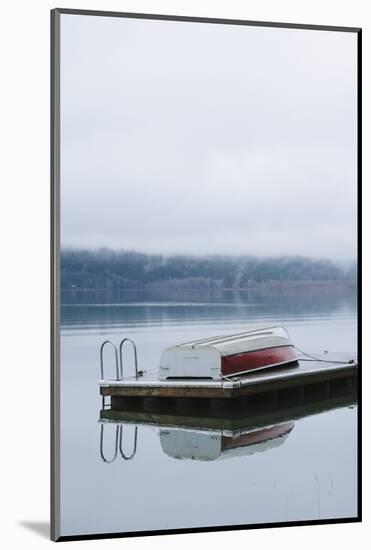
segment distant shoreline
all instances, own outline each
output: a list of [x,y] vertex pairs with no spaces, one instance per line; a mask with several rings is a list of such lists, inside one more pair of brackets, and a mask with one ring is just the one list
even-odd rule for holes
[[245,292],[258,291],[262,289],[272,290],[306,288],[336,288],[357,289],[357,285],[355,282],[341,281],[291,281],[281,282],[273,281],[271,282],[260,282],[250,287],[219,287],[209,288],[201,287],[197,288],[193,287],[170,287],[156,286],[137,288],[104,288],[86,287],[62,288],[62,292],[85,291],[95,291],[104,292],[127,291],[136,292],[155,291],[193,291],[197,292],[201,291],[208,292],[217,292],[224,291]]

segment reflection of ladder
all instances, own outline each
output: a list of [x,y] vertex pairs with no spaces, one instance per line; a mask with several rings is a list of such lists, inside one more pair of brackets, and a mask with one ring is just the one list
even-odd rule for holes
[[119,345],[119,350],[117,350],[117,346],[110,340],[106,340],[101,344],[100,351],[100,360],[101,380],[104,380],[104,356],[103,352],[106,345],[110,345],[114,350],[115,364],[116,376],[116,380],[123,380],[123,346],[127,341],[132,345],[134,357],[135,374],[135,378],[138,378],[139,375],[138,370],[138,362],[137,349],[135,344],[132,339],[127,338],[123,338]]
[[133,449],[131,455],[125,455],[123,448],[123,426],[116,425],[115,435],[115,439],[114,452],[112,458],[108,459],[105,457],[103,448],[104,444],[104,428],[105,424],[101,424],[100,441],[100,455],[102,459],[106,463],[112,463],[117,457],[119,451],[121,456],[125,460],[130,460],[135,457],[137,446],[137,434],[138,428],[136,425],[134,431]]

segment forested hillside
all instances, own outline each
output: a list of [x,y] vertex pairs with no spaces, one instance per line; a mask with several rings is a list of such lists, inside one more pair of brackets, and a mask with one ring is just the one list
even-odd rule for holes
[[172,288],[242,288],[253,287],[262,282],[319,281],[342,281],[353,284],[356,280],[356,263],[348,264],[346,268],[341,268],[329,260],[324,259],[318,260],[302,257],[259,258],[250,256],[241,257],[213,256],[204,257],[151,255],[132,251],[117,251],[102,249],[96,251],[68,249],[63,249],[61,256],[61,283],[63,289],[76,288],[109,289]]

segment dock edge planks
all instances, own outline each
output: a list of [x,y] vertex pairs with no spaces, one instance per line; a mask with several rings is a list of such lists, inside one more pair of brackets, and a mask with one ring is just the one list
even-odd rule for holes
[[237,380],[220,381],[172,380],[161,381],[153,378],[128,379],[119,381],[113,380],[103,380],[99,381],[101,395],[116,397],[135,397],[144,398],[148,397],[167,398],[209,398],[230,399],[278,390],[328,382],[341,379],[349,379],[350,383],[357,376],[358,366],[357,362],[333,364],[321,362],[311,362],[306,363],[301,361],[295,366],[290,366],[283,368],[261,371],[241,377]]

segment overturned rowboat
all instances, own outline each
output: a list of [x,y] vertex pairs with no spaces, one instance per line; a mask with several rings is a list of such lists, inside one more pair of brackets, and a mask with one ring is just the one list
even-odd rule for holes
[[258,370],[280,366],[296,362],[297,354],[286,329],[282,327],[273,327],[224,336],[216,336],[172,346],[164,350],[161,356],[159,371],[159,380],[176,379],[210,379],[219,380],[226,377],[239,375]]
[[[233,398],[249,399],[254,395],[280,391],[286,389],[301,388],[320,383],[327,384],[345,379],[352,386],[357,377],[358,364],[355,353],[327,353],[311,355],[298,349],[291,341],[286,329],[282,327],[270,327],[231,335],[210,337],[169,347],[162,352],[159,366],[151,370],[139,370],[137,349],[135,343],[130,338],[124,337],[117,347],[111,340],[105,340],[100,346],[100,362],[101,378],[99,383],[104,409],[106,396],[111,398],[111,406],[122,407],[121,399],[132,399],[163,398],[164,400],[203,399],[227,401]],[[106,346],[112,346],[116,378],[105,377],[103,352]],[[125,345],[130,345],[133,350],[135,374],[128,377],[124,371],[123,350]]]

